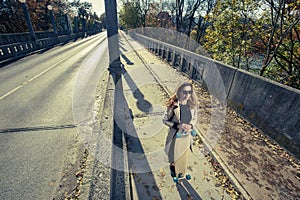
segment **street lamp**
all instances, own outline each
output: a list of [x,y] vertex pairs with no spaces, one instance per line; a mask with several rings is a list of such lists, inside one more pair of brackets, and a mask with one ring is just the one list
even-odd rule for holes
[[71,33],[70,22],[68,13],[65,9],[64,13],[64,17],[65,21],[64,25],[64,29],[67,33],[67,35],[70,35]]
[[89,24],[90,16],[88,15],[86,16],[85,17],[85,27],[87,34],[89,33],[90,29],[90,22]]
[[74,18],[75,28],[76,34],[78,37],[79,32],[78,23],[78,13],[77,10],[74,14]]
[[56,38],[58,35],[57,30],[54,18],[53,12],[52,9],[53,11],[53,6],[52,5],[48,5],[47,7],[50,12],[51,24],[52,22],[53,30],[54,31]]
[[83,38],[84,38],[86,34],[86,19],[84,18],[87,18],[83,15],[81,19],[82,20],[82,24]]
[[19,0],[20,4],[21,3],[24,14],[28,27],[31,37],[32,40],[36,40],[35,32],[34,32],[30,17],[26,3],[26,0]]
[[[112,141],[113,145],[122,146],[123,144],[122,138],[124,138],[123,131],[117,122],[126,123],[123,118],[117,117],[120,112],[124,112],[124,109],[126,102],[123,101],[124,97],[123,90],[122,77],[121,79],[122,71],[120,57],[119,47],[118,32],[117,9],[116,0],[105,0],[105,9],[107,24],[107,32],[109,56],[109,71],[113,79],[115,87],[114,93],[113,120],[113,132]],[[123,172],[118,170],[114,166],[111,172],[111,176],[114,177],[110,180],[111,186],[111,190],[119,190],[119,185],[112,183],[119,177],[124,176]],[[122,161],[122,155],[117,153],[114,149],[112,152],[112,160],[115,161],[119,159]],[[110,199],[114,199],[122,196],[114,196],[114,193],[111,192]],[[120,162],[117,164],[124,165],[124,163]],[[116,165],[116,161],[111,164]]]
[[106,19],[110,21],[107,24],[107,35],[108,39],[109,59],[110,64],[109,66],[109,70],[111,74],[116,75],[116,80],[120,79],[122,67],[121,69],[120,53],[119,50],[118,30],[117,9],[116,0],[105,0],[105,7]]

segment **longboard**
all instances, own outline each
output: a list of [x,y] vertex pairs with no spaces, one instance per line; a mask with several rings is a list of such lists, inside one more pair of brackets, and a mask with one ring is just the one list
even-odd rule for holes
[[188,160],[191,142],[191,137],[193,137],[197,135],[197,133],[193,128],[193,130],[189,132],[183,131],[179,131],[176,133],[176,137],[174,147],[174,160],[176,170],[175,170],[177,175],[180,173],[185,174],[187,162]]

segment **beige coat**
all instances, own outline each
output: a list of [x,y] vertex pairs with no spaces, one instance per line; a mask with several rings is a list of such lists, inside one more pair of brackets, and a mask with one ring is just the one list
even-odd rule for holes
[[[176,134],[177,130],[174,128],[173,127],[174,123],[180,123],[180,107],[178,103],[172,106],[167,108],[164,114],[163,123],[169,127],[168,135],[167,136],[165,146],[165,152],[168,154],[169,158],[169,162],[173,162],[174,161],[174,157],[172,148],[174,148],[174,146],[176,138]],[[190,110],[192,111],[191,112],[192,118],[190,122],[190,123],[194,128],[197,121],[197,109],[195,108]],[[190,145],[192,141],[192,137],[189,138],[191,138],[190,143]],[[191,149],[191,144],[190,147]]]

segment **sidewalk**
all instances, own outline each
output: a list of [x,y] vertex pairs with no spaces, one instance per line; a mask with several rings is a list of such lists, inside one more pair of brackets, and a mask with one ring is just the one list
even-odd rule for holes
[[[127,167],[130,172],[129,179],[132,197],[134,199],[188,199],[188,192],[195,199],[300,199],[300,164],[283,149],[246,121],[241,118],[232,110],[219,104],[216,100],[200,87],[196,88],[199,104],[198,120],[197,129],[200,133],[193,146],[193,151],[190,155],[188,172],[193,179],[184,182],[184,187],[173,182],[170,174],[166,156],[163,152],[164,143],[168,128],[162,124],[162,119],[165,108],[164,103],[169,93],[173,92],[179,83],[190,80],[189,78],[152,54],[138,43],[132,40],[129,36],[122,32],[120,36],[120,48],[122,53],[121,60],[124,65],[124,70],[122,82],[124,96],[118,97],[123,101],[124,113],[119,112],[121,117],[126,117],[126,112],[130,112],[131,118],[124,124],[120,124],[121,128],[126,130],[127,134],[123,137],[127,147],[124,151],[124,157],[128,159],[128,166],[123,166],[126,172]],[[129,186],[123,186],[123,190],[128,190]],[[112,87],[112,82],[108,88]]]
[[[209,159],[200,152],[204,149],[202,144],[200,148],[195,145],[193,153],[190,156],[188,169],[188,173],[193,178],[189,181],[184,182],[184,187],[174,183],[170,174],[167,158],[163,150],[166,136],[168,131],[166,126],[162,123],[162,119],[165,108],[164,103],[168,95],[164,89],[168,91],[174,91],[176,86],[181,82],[189,80],[159,60],[148,52],[138,44],[130,40],[130,38],[120,37],[121,50],[123,55],[121,56],[122,62],[126,71],[123,74],[123,87],[126,103],[131,110],[133,117],[133,125],[128,125],[127,130],[132,136],[127,141],[131,152],[140,152],[136,154],[128,154],[130,172],[132,172],[131,181],[133,191],[133,199],[187,199],[189,192],[194,199],[231,199],[230,194],[226,193],[226,188],[221,187],[214,175],[215,171],[210,165]],[[122,33],[121,36],[126,36]],[[132,49],[133,45],[135,49]]]
[[[245,198],[262,199],[300,199],[300,165],[298,160],[288,154],[285,150],[275,143],[246,121],[239,117],[231,109],[222,107],[217,101],[199,87],[198,94],[200,107],[197,127],[201,134],[201,139],[212,148],[214,156],[218,162],[209,162],[209,156],[206,155],[204,145],[200,145],[194,152],[190,160],[191,165],[189,168],[193,179],[190,184],[202,199],[227,199],[230,195],[235,196],[233,190],[229,187],[225,187],[226,192],[220,187],[215,187],[222,185],[217,179],[221,179],[225,182],[226,178],[222,174],[218,175],[214,169],[218,169],[220,164],[234,184],[236,185]],[[128,50],[127,52],[123,52],[130,61],[135,64],[130,65],[123,61],[126,70],[139,87],[144,95],[144,99],[148,100],[153,105],[162,105],[166,97],[163,91],[156,84],[156,79],[151,82],[145,80],[153,78],[151,74],[154,74],[161,84],[169,91],[173,92],[178,83],[188,80],[182,73],[178,72],[163,61],[160,60],[142,47],[136,42],[131,40],[128,35],[122,34],[122,40]],[[169,195],[178,193],[170,189],[175,184],[170,181],[168,167],[153,172],[160,194],[164,199],[178,199]],[[141,139],[143,146],[156,149],[162,146],[167,129],[162,129],[159,133],[147,140]],[[143,113],[133,105],[136,103],[134,98],[127,94],[129,104],[135,115]],[[135,123],[148,123],[143,118],[135,119]],[[161,115],[157,115],[158,119],[156,123],[160,123]],[[131,52],[130,47],[134,47],[136,52]],[[160,113],[165,109],[161,106],[159,112],[155,113]],[[131,45],[129,46],[125,43],[128,41]],[[137,57],[142,58],[143,63]],[[210,176],[213,174],[219,178]],[[165,172],[166,176],[161,177]],[[145,69],[145,65],[150,69]],[[213,168],[207,166],[211,164]]]

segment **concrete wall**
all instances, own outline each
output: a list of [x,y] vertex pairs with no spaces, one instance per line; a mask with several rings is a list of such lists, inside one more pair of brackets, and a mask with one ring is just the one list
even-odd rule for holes
[[[167,54],[170,53],[171,60],[167,61],[175,68],[177,68],[187,74],[193,79],[197,81],[205,87],[210,93],[236,111],[240,115],[288,150],[300,160],[300,91],[253,74],[221,63],[208,58],[162,42],[136,33],[131,33],[132,37],[144,44],[144,45],[163,59],[167,59]],[[168,52],[161,53],[160,48]],[[174,60],[176,58],[179,60]]]
[[242,70],[237,70],[233,82],[228,98],[228,105],[249,121],[291,152],[295,154],[299,159],[300,157],[300,101],[300,91],[283,85],[269,80]]

